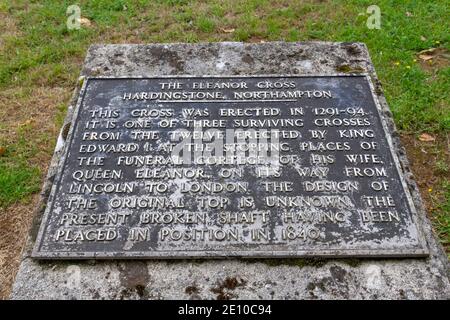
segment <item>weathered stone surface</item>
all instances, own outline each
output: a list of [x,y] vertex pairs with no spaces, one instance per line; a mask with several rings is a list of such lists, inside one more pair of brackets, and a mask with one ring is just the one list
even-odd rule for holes
[[197,75],[308,74],[335,74],[341,72],[366,72],[370,74],[383,109],[385,120],[393,138],[393,143],[409,188],[418,211],[419,225],[424,231],[431,255],[427,258],[402,259],[258,260],[244,260],[240,259],[197,261],[35,261],[30,255],[48,195],[57,169],[57,165],[71,121],[76,101],[72,101],[66,121],[60,135],[46,184],[44,188],[42,205],[38,211],[15,283],[11,297],[15,299],[125,299],[209,298],[214,299],[228,298],[255,299],[261,298],[296,299],[449,299],[450,293],[448,259],[434,236],[426,216],[403,149],[400,144],[390,113],[365,46],[358,43],[339,43],[312,42],[308,43],[275,43],[253,44],[232,43],[155,45],[97,45],[91,46],[81,76],[149,76],[183,74]]

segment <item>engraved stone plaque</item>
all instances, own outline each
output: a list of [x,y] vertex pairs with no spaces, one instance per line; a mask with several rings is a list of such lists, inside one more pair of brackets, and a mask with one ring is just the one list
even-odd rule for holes
[[417,226],[415,208],[399,167],[369,76],[363,74],[343,76],[266,76],[200,77],[182,76],[147,78],[85,78],[68,139],[32,256],[38,258],[150,258],[241,257],[348,256],[425,256],[428,252],[421,231]]

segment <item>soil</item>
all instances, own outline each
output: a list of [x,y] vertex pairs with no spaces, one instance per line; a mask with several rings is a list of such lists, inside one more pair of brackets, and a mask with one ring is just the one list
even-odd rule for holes
[[450,52],[444,48],[433,48],[431,49],[425,50],[417,54],[418,58],[417,59],[422,69],[428,73],[435,74],[437,71],[447,67],[450,65]]
[[[432,135],[436,141],[419,141],[419,135],[413,134],[402,134],[401,139],[402,143],[406,150],[408,158],[410,164],[422,197],[428,216],[435,228],[435,232],[440,232],[437,227],[439,224],[438,217],[434,214],[438,205],[444,203],[445,199],[444,191],[442,187],[445,181],[450,181],[450,134],[446,135]],[[444,241],[450,236],[447,234],[440,234],[440,238],[448,254],[450,254],[450,244]],[[439,163],[443,164],[447,168],[440,168]],[[443,214],[450,214],[449,212]]]
[[[56,124],[55,116],[58,112],[58,106],[68,102],[72,92],[63,88],[39,87],[28,90],[24,89],[19,90],[13,89],[8,89],[0,92],[0,135],[2,139],[1,143],[7,143],[0,148],[8,149],[8,144],[13,143],[19,139],[19,131],[23,131],[24,126],[29,127],[24,134],[29,143],[38,145],[38,150],[29,160],[29,164],[34,166],[39,165],[41,172],[41,182],[44,178],[50,162],[54,145],[59,129]],[[0,299],[7,299],[16,273],[19,266],[21,254],[35,210],[39,201],[39,194],[35,194],[31,198],[13,204],[6,208],[0,208]],[[16,99],[17,95],[24,98]]]
[[[409,161],[417,183],[420,189],[428,213],[432,212],[436,203],[436,197],[441,198],[440,190],[444,180],[450,180],[450,170],[446,173],[436,170],[436,163],[439,161],[445,161],[450,167],[450,136],[435,136],[436,140],[431,142],[421,142],[415,134],[403,134],[401,138],[403,145],[407,151]],[[34,195],[31,201],[27,204],[15,204],[6,209],[0,210],[0,225],[2,232],[0,236],[0,299],[7,299],[10,292],[10,288],[19,265],[21,253],[28,233],[29,226],[33,217],[34,210],[38,203],[38,195]],[[433,222],[435,217],[430,215],[429,217]],[[447,244],[446,250],[450,253],[450,248]]]
[[5,40],[9,37],[15,37],[19,36],[20,33],[13,18],[12,18],[8,15],[5,13],[0,12],[0,30],[2,30],[0,34],[0,49],[4,44]]

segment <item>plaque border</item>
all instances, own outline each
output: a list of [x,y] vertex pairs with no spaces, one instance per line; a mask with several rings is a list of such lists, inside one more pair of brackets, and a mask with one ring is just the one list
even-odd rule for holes
[[[40,222],[39,231],[30,257],[41,260],[57,260],[118,259],[122,260],[133,259],[153,260],[172,259],[212,259],[235,258],[297,258],[314,257],[337,258],[395,258],[423,258],[429,256],[429,249],[423,233],[423,227],[404,177],[401,172],[401,164],[394,149],[391,133],[389,129],[378,97],[375,90],[370,74],[366,73],[299,74],[269,74],[247,75],[187,75],[129,76],[82,76],[79,81],[83,81],[71,119],[70,126],[65,143],[61,151],[61,157],[58,162],[58,168],[52,185],[50,194],[46,202],[46,209]],[[221,251],[213,250],[204,251],[198,250],[143,251],[129,252],[106,252],[40,251],[41,245],[47,227],[47,223],[54,205],[55,196],[61,182],[62,175],[70,147],[74,137],[73,133],[78,123],[80,109],[86,93],[86,89],[90,80],[132,80],[147,79],[224,78],[317,78],[340,77],[364,77],[368,84],[373,101],[377,110],[379,119],[395,165],[397,174],[405,193],[411,214],[412,224],[415,228],[417,233],[418,247],[404,248],[389,247],[381,249],[320,249],[280,250],[225,250]]]

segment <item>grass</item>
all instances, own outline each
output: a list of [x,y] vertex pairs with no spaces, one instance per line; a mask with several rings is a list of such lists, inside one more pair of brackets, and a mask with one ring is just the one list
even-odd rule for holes
[[[439,238],[443,246],[448,250],[450,246],[450,185],[450,181],[448,180],[442,183],[441,189],[439,193],[433,197],[432,201],[436,207],[432,210],[433,224]],[[450,253],[448,253],[449,258],[450,257]]]
[[[0,208],[4,208],[21,199],[27,200],[26,196],[39,191],[40,183],[40,177],[41,171],[38,164],[31,164],[27,161],[36,154],[36,146],[32,145],[29,140],[27,141],[26,137],[29,133],[30,128],[27,123],[19,128],[18,133],[18,138],[16,143],[10,144],[5,148],[0,157]],[[5,143],[0,143],[0,145],[8,145]]]
[[[449,51],[449,39],[450,3],[445,0],[400,1],[386,0],[377,1],[382,17],[380,30],[366,28],[367,8],[373,0],[328,1],[254,0],[241,1],[135,0],[104,0],[78,1],[82,17],[89,19],[92,26],[83,26],[78,30],[68,30],[66,10],[74,1],[26,0],[0,0],[0,91],[42,87],[54,88],[59,86],[69,93],[75,87],[85,53],[91,43],[205,42],[212,41],[248,41],[252,42],[282,40],[291,41],[321,40],[328,41],[358,41],[366,43],[399,129],[403,132],[428,133],[444,135],[450,134],[449,79],[449,66],[445,64],[425,68],[418,57],[419,51],[438,47]],[[18,128],[10,118],[0,116],[0,146],[7,150],[0,158],[0,208],[5,208],[16,202],[27,201],[27,197],[39,189],[43,173],[32,146],[52,151],[55,138],[48,135]],[[67,97],[45,125],[60,126],[67,101]],[[440,212],[444,215],[444,233],[448,234],[449,192]],[[11,100],[21,108],[29,108],[26,93]],[[12,140],[6,127],[12,127],[16,138]],[[37,141],[44,141],[44,145],[36,146]],[[440,165],[442,170],[448,167],[445,163]]]

